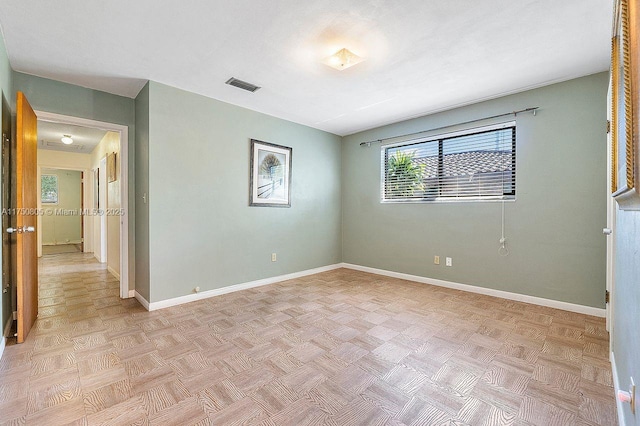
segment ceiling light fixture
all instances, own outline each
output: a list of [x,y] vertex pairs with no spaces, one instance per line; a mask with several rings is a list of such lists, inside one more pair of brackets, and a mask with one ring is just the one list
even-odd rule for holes
[[69,145],[73,143],[73,138],[72,140],[71,135],[66,135],[65,133],[61,139],[62,143]]
[[345,48],[343,48],[324,60],[325,64],[337,70],[341,71],[359,63],[365,60],[359,56]]

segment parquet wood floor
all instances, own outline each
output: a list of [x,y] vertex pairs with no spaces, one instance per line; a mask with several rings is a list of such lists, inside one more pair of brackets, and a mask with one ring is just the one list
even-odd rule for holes
[[0,423],[39,425],[77,424],[104,425],[154,424],[169,425],[221,425],[232,424],[297,425],[617,425],[604,319],[342,269],[147,313],[134,299],[120,300],[117,281],[87,253],[52,255],[41,260],[40,317],[25,344],[8,346],[0,363]]

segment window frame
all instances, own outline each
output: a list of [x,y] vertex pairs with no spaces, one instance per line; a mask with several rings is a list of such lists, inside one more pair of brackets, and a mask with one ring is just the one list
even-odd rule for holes
[[[59,180],[58,175],[54,174],[50,174],[49,173],[45,174],[41,174],[40,181],[40,200],[41,204],[54,205],[60,204],[59,203],[60,198],[59,189]],[[43,198],[42,185],[42,181],[44,177],[54,177],[55,179],[56,193],[56,197],[55,201],[45,201]]]
[[[381,150],[380,195],[380,204],[427,203],[475,202],[516,201],[516,179],[517,127],[515,119],[510,121],[498,123],[474,128],[470,128],[391,143],[382,145]],[[471,195],[441,196],[441,188],[438,186],[438,195],[430,197],[414,198],[386,198],[386,175],[389,157],[388,153],[390,149],[415,145],[432,142],[437,142],[438,154],[437,179],[442,180],[444,157],[444,141],[465,136],[470,136],[508,128],[512,129],[511,151],[512,155],[512,190],[501,195]]]

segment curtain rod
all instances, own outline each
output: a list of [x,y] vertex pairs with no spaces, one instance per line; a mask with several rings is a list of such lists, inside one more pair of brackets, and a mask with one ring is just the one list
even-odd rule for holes
[[540,107],[531,107],[524,109],[510,112],[491,116],[472,120],[468,121],[439,127],[401,135],[383,138],[372,141],[361,142],[359,146],[369,146],[373,143],[380,143],[384,141],[403,137],[416,135],[432,131],[444,129],[455,126],[469,124],[481,121],[497,118],[513,115],[513,116],[517,116],[518,113],[532,112],[535,117],[536,111]]

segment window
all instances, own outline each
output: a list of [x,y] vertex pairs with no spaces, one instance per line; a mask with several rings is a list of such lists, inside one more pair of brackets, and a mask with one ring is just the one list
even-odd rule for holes
[[494,126],[426,138],[408,143],[382,147],[382,202],[410,202],[476,200],[496,200],[515,199],[516,134],[515,121]]
[[58,179],[57,175],[41,175],[41,202],[44,204],[58,204]]

